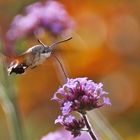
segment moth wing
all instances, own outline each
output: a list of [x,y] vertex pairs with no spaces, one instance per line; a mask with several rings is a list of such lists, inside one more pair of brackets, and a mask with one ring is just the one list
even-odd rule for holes
[[28,53],[24,53],[20,55],[14,57],[14,59],[16,59],[20,62],[24,62],[25,61],[27,57],[29,57],[30,54]]
[[30,53],[23,53],[23,54],[16,56],[8,56],[2,55],[2,57],[0,55],[0,58],[1,58],[3,59],[1,59],[0,60],[2,60],[4,63],[5,61],[5,65],[6,64],[8,68],[14,65],[19,64],[17,65],[24,64],[28,67],[29,65],[30,67],[30,62],[27,60],[30,60],[32,58],[32,54]]

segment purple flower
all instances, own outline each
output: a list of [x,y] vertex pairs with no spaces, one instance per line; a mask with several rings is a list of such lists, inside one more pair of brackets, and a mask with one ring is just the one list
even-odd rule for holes
[[8,39],[13,40],[20,38],[38,31],[46,29],[52,33],[53,35],[57,35],[61,34],[66,31],[73,28],[74,24],[74,22],[67,12],[63,5],[56,1],[51,0],[53,1],[48,1],[44,4],[40,2],[37,2],[33,4],[26,7],[25,10],[25,15],[18,15],[14,18],[10,28],[7,33],[7,35]]
[[75,117],[71,115],[70,115],[65,118],[64,123],[68,124],[72,123],[75,119]]
[[69,114],[71,111],[72,102],[68,101],[69,102],[65,102],[63,105],[63,107],[61,107],[62,113],[64,115]]
[[104,104],[109,105],[111,105],[110,99],[107,97],[103,97],[103,100]]
[[85,129],[85,123],[83,119],[82,118],[78,120],[76,119],[74,118],[76,117],[69,115],[71,116],[66,117],[63,124],[64,125],[66,130],[70,131],[73,136],[76,137],[81,135],[81,132],[84,127]]
[[[55,123],[59,123],[64,126],[66,130],[70,131],[73,136],[76,137],[81,135],[81,131],[87,129],[89,129],[89,125],[88,127],[86,123],[85,125],[85,120],[83,116],[85,116],[87,110],[88,111],[97,108],[99,108],[105,105],[111,105],[111,103],[108,97],[106,97],[108,93],[103,90],[103,84],[101,83],[95,83],[91,80],[87,80],[89,79],[86,77],[82,78],[78,78],[72,79],[68,78],[66,83],[61,87],[60,87],[54,95],[52,99],[57,101],[60,103],[60,107],[62,114],[63,115],[58,116],[58,117],[55,121]],[[76,111],[80,113],[81,114],[80,119],[77,119],[73,116],[70,114],[74,111]]]
[[[77,111],[81,113],[85,113],[87,111],[104,106],[105,105],[111,105],[109,98],[104,97],[108,94],[108,93],[103,90],[103,84],[101,83],[98,84],[93,82],[92,80],[88,80],[85,76],[84,78],[69,79],[68,77],[67,82],[67,83],[60,87],[54,95],[53,100],[55,100],[59,102],[61,107],[62,114],[64,115],[69,113],[73,111]],[[56,95],[60,94],[61,96],[61,98],[60,98]]]
[[82,119],[77,120],[74,116],[70,115],[66,115],[68,116],[58,116],[58,117],[55,121],[55,123],[59,123],[64,126],[66,130],[70,131],[73,136],[76,137],[80,135],[81,135],[81,131],[85,126],[84,120]]
[[63,124],[64,116],[59,115],[57,119],[55,120],[55,124],[58,123]]
[[80,136],[75,138],[73,138],[73,137],[69,132],[62,129],[54,132],[52,132],[50,133],[45,136],[42,137],[41,140],[89,140],[90,139],[89,135],[85,132],[82,132]]

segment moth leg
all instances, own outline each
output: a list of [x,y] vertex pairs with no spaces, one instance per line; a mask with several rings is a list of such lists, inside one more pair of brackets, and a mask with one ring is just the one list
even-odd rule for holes
[[32,67],[30,68],[33,69],[37,67],[36,65]]

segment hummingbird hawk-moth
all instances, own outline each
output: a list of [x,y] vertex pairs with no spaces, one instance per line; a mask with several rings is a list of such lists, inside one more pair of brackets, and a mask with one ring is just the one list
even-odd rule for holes
[[68,38],[60,41],[57,41],[48,46],[44,44],[38,39],[38,41],[40,44],[29,48],[29,49],[19,56],[18,55],[17,59],[13,60],[10,64],[7,70],[9,75],[13,74],[11,73],[21,74],[25,72],[27,68],[31,68],[32,69],[43,63],[49,56],[50,58],[50,56],[52,52],[56,46],[57,45],[60,43],[65,42],[73,38],[71,37]]

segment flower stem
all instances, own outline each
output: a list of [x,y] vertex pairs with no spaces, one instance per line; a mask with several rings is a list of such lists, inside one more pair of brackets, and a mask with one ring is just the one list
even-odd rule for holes
[[97,137],[92,129],[91,125],[86,114],[81,114],[85,122],[85,124],[88,130],[90,136],[92,140],[98,140],[98,138]]

